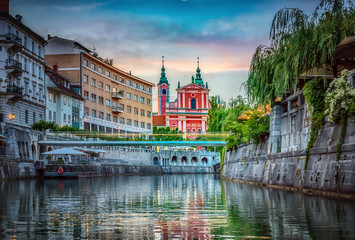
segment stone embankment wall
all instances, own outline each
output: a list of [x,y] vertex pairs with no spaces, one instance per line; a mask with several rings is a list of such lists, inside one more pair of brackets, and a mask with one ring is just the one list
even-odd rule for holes
[[29,178],[36,177],[37,175],[35,167],[33,163],[31,162],[18,162],[12,161],[10,162],[0,161],[0,179],[17,178]]
[[[341,156],[338,162],[336,158],[336,146],[338,142],[340,134],[340,126],[327,122],[324,126],[318,138],[310,152],[308,163],[306,163],[305,150],[303,149],[277,153],[268,153],[267,148],[271,144],[267,142],[262,145],[253,145],[241,146],[236,150],[228,152],[225,156],[224,164],[222,172],[222,177],[229,179],[274,186],[289,187],[296,188],[300,190],[315,190],[355,194],[355,117],[350,117],[348,121],[344,143],[341,148]],[[305,142],[306,138],[301,140]]]

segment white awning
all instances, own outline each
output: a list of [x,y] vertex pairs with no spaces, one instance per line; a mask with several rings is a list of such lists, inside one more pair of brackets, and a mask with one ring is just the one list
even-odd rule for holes
[[47,152],[41,154],[48,155],[88,155],[84,153],[73,149],[71,148],[61,148],[63,149],[58,149],[48,152]]

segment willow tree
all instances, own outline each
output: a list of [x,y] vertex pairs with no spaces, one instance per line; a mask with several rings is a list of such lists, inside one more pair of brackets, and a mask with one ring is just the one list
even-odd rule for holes
[[331,71],[333,76],[337,77],[342,65],[335,58],[335,48],[346,36],[355,36],[355,16],[354,5],[352,1],[336,0],[321,0],[319,4],[311,15],[305,14],[302,10],[295,8],[285,8],[278,11],[275,15],[271,25],[269,38],[271,42],[269,47],[261,45],[256,50],[252,58],[248,80],[245,85],[247,93],[251,101],[263,104],[273,102],[276,98],[298,86],[300,76],[309,70],[316,68],[321,68],[325,71]]

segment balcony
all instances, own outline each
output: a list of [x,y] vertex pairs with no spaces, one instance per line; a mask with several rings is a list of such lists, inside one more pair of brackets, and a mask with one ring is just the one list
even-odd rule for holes
[[22,68],[22,64],[16,60],[12,59],[7,59],[6,62],[5,68],[11,70],[11,71],[7,73],[13,73],[19,75],[21,75],[23,71]]
[[4,95],[10,96],[6,99],[8,99],[8,101],[16,102],[18,100],[23,98],[23,87],[21,87],[11,84],[12,85],[7,85],[6,92],[2,92],[3,96]]
[[123,113],[124,112],[124,108],[122,107],[117,106],[113,106],[112,108],[112,112],[117,113]]
[[11,33],[7,33],[6,36],[5,34],[6,40],[11,41],[15,41],[20,44],[22,44],[22,39],[16,35]]
[[112,98],[117,99],[124,99],[124,97],[123,93],[117,92],[112,92]]

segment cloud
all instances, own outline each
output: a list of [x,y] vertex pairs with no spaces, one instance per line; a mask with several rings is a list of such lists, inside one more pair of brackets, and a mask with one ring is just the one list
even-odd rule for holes
[[113,3],[114,1],[108,1],[104,2],[101,2],[85,3],[77,5],[45,5],[41,6],[41,8],[45,8],[56,9],[62,11],[72,11],[77,12],[86,11],[90,11],[95,9],[103,5]]

